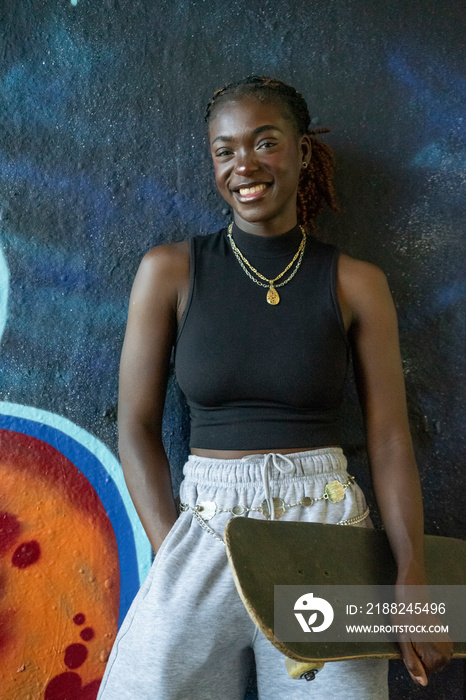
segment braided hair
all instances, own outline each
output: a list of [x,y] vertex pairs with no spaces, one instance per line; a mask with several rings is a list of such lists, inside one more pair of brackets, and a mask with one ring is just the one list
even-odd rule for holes
[[307,168],[301,170],[297,196],[297,221],[311,232],[315,231],[314,219],[327,206],[338,213],[339,209],[333,184],[333,178],[335,167],[335,160],[333,152],[327,145],[315,138],[315,135],[328,132],[326,128],[310,130],[310,117],[307,105],[302,95],[293,88],[280,80],[264,76],[253,75],[236,82],[229,83],[214,93],[206,109],[205,121],[209,123],[218,107],[223,103],[245,95],[252,95],[262,101],[270,101],[279,102],[292,122],[298,136],[309,135],[312,147],[312,156]]

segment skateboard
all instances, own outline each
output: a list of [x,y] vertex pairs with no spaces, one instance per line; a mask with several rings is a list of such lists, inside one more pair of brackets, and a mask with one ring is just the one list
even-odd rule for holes
[[[397,643],[388,641],[352,642],[280,641],[274,635],[274,585],[392,585],[396,579],[396,567],[385,532],[365,528],[317,523],[281,522],[242,517],[235,517],[228,522],[225,531],[226,552],[238,592],[252,620],[272,644],[287,657],[285,663],[291,677],[312,680],[325,662],[364,658],[401,659],[401,653]],[[466,541],[452,538],[425,535],[425,554],[428,585],[465,585]],[[455,648],[454,657],[466,658],[466,642],[457,642]]]

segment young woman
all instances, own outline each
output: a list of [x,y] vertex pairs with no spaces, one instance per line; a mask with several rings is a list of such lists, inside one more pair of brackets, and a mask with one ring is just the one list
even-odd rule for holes
[[[367,430],[367,444],[376,498],[398,567],[398,584],[424,583],[422,542],[423,522],[420,488],[409,432],[394,308],[383,273],[373,265],[350,258],[312,237],[313,220],[326,204],[336,208],[332,184],[333,156],[310,130],[308,109],[299,92],[277,80],[255,76],[219,89],[208,106],[207,119],[217,187],[233,211],[233,222],[227,229],[182,243],[158,246],[144,256],[133,287],[121,364],[119,415],[120,453],[127,484],[157,558],[122,627],[110,658],[99,696],[100,700],[243,700],[253,654],[255,655],[260,700],[309,698],[310,687],[288,678],[281,655],[253,625],[236,593],[221,536],[228,518],[239,516],[337,523],[371,527],[364,496],[347,471],[338,435],[337,416],[351,348]],[[191,410],[191,455],[185,467],[179,516],[172,493],[169,467],[162,443],[161,425],[170,356],[174,346],[177,377]],[[378,700],[387,699],[387,663],[373,660],[328,664],[312,684],[312,698]],[[404,661],[415,682],[425,686],[429,672],[443,668],[451,654],[450,644],[403,644]]]

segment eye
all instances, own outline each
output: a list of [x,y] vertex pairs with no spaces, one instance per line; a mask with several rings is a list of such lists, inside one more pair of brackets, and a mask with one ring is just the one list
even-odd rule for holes
[[215,154],[216,157],[223,157],[228,156],[232,154],[232,151],[225,148],[223,148],[218,151]]
[[259,148],[271,148],[277,145],[277,142],[268,140],[264,140],[266,141],[261,141],[259,144]]

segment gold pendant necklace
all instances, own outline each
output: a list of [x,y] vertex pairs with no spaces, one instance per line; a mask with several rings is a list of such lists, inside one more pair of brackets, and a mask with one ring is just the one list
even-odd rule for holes
[[[266,300],[270,305],[275,306],[280,302],[280,297],[276,287],[281,287],[288,283],[295,275],[301,264],[306,243],[306,233],[302,225],[300,228],[303,237],[296,253],[291,261],[281,273],[272,279],[267,278],[256,270],[241,252],[236,245],[232,236],[232,232],[233,222],[228,226],[228,238],[233,251],[239,263],[244,271],[250,279],[260,286],[268,288]],[[283,277],[294,264],[296,262],[296,266],[287,279],[282,282],[274,284]],[[254,277],[251,272],[255,274],[260,280],[264,280],[265,284]]]
[[271,283],[268,291],[266,297],[267,302],[271,305],[275,305],[279,303],[280,299],[280,297],[278,293],[274,287],[272,283]]

